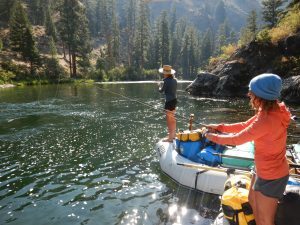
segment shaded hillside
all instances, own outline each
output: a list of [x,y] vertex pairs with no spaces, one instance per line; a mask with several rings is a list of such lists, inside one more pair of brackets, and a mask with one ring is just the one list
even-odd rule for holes
[[[185,16],[195,24],[200,30],[204,32],[208,27],[213,26],[217,29],[218,21],[217,22],[216,8],[220,1],[221,0],[179,0],[156,0],[154,1],[150,1],[150,6],[153,18],[158,17],[161,11],[165,10],[170,11],[172,7],[176,7],[177,11],[179,17]],[[256,10],[259,14],[261,7],[260,0],[230,0],[226,1],[223,1],[225,6],[226,17],[229,23],[237,33],[244,25],[246,21],[248,15],[251,10]]]

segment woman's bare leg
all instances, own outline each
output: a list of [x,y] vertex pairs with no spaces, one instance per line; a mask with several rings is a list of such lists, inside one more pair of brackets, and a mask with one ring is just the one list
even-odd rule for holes
[[278,199],[270,197],[264,195],[260,192],[259,191],[255,191],[256,210],[258,215],[258,220],[256,220],[256,224],[259,225],[274,225],[274,221],[277,208],[278,204]]
[[[254,173],[251,180],[251,183],[249,191],[248,199],[253,211],[253,216],[254,214],[255,221],[259,220],[259,216],[256,209],[256,205],[257,203],[255,197],[255,192],[253,188],[254,183],[256,178],[256,176]],[[258,223],[256,224],[258,225]]]
[[171,111],[170,110],[166,110],[166,116],[168,131],[168,138],[164,140],[167,141],[168,141],[172,142],[173,140],[176,136],[176,125],[175,110]]
[[274,225],[275,216],[278,204],[278,199],[269,197],[264,195],[260,192],[253,189],[253,187],[256,177],[256,175],[254,174],[251,181],[250,189],[248,197],[249,202],[252,208],[255,220],[256,221],[256,225]]

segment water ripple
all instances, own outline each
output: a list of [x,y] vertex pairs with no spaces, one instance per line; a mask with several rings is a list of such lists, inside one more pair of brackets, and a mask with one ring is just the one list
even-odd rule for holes
[[[169,210],[175,203],[179,208],[183,205],[207,216],[206,204],[210,208],[219,207],[219,202],[211,197],[196,196],[180,187],[161,172],[153,146],[158,139],[166,135],[165,115],[163,109],[164,99],[156,90],[155,84],[108,84],[104,87],[127,96],[133,101],[123,99],[101,90],[95,86],[44,86],[45,90],[41,96],[37,97],[38,91],[33,87],[19,88],[12,99],[8,93],[6,100],[1,94],[0,115],[0,224],[20,224],[29,225],[34,223],[47,224],[135,224],[151,225],[156,224],[169,224],[176,221],[169,215]],[[248,109],[248,103],[241,101],[193,98],[183,95],[179,97],[178,111],[178,127],[185,129],[190,113],[194,113],[197,121],[208,122],[229,121],[248,117],[251,113]],[[200,199],[197,205],[187,203],[191,198]],[[199,220],[202,225],[208,222]]]

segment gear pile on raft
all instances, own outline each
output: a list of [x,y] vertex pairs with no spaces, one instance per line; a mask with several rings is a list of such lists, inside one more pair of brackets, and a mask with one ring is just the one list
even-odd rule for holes
[[[161,169],[166,174],[179,184],[188,188],[221,196],[221,214],[214,220],[214,225],[241,224],[255,224],[253,214],[248,202],[248,196],[250,183],[250,179],[252,175],[251,171],[254,169],[254,154],[255,148],[253,142],[248,142],[244,144],[236,146],[225,146],[214,143],[205,138],[206,128],[194,130],[187,130],[177,133],[173,142],[158,141],[155,146]],[[285,198],[293,198],[292,203],[287,203],[294,206],[288,206],[283,202],[279,202],[277,221],[286,219],[285,217],[279,218],[281,214],[286,215],[287,207],[300,207],[300,176],[299,172],[300,164],[300,143],[287,146],[286,155],[288,159],[290,167],[290,177],[287,185]]]

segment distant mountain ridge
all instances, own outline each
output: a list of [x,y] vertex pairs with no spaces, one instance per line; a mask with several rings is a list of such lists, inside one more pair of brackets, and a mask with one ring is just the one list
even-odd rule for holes
[[149,3],[153,19],[159,16],[160,12],[164,10],[170,10],[174,7],[176,7],[178,17],[184,16],[194,23],[201,31],[205,31],[209,27],[215,25],[215,12],[216,8],[221,1],[223,1],[225,8],[226,16],[229,23],[236,32],[237,32],[245,25],[249,12],[253,10],[257,11],[258,15],[261,10],[261,0],[154,0],[150,0]]

